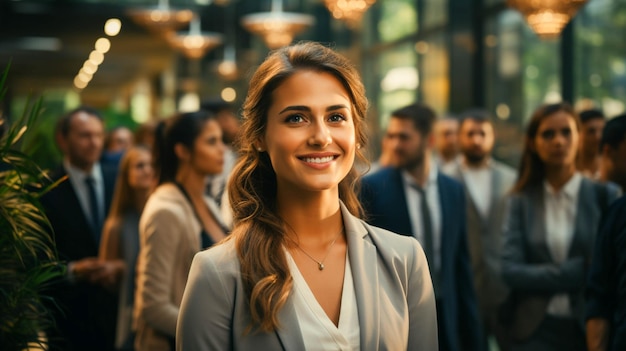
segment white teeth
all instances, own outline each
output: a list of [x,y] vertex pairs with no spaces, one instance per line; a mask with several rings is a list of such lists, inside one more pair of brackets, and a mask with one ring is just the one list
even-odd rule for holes
[[328,157],[308,158],[303,158],[304,161],[308,163],[324,163],[332,161],[335,158],[332,156],[326,156]]

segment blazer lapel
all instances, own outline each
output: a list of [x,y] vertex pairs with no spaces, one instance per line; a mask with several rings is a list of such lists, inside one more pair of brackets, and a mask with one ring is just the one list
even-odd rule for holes
[[275,332],[279,340],[284,351],[299,350],[303,350],[305,349],[299,324],[291,296],[289,297],[285,304],[278,313],[278,317],[280,328]]
[[575,218],[574,231],[570,246],[568,250],[568,257],[582,255],[588,257],[587,254],[591,254],[590,243],[594,241],[589,239],[597,231],[591,224],[596,215],[597,202],[594,197],[593,187],[584,179],[583,179],[580,186],[576,208],[576,214]]
[[540,252],[546,261],[554,261],[551,253],[547,245],[547,238],[545,216],[545,211],[544,190],[542,186],[531,189],[529,192],[529,196],[527,205],[528,211],[527,210],[528,216],[526,223],[530,223],[529,241],[536,244],[535,246],[540,250]]
[[368,232],[358,219],[351,215],[342,203],[341,205],[348,245],[348,252],[349,260],[352,271],[354,288],[357,302],[360,331],[360,342],[362,350],[370,348],[376,349],[379,344],[380,317],[379,302],[379,290],[375,287],[379,286],[376,248],[367,238]]

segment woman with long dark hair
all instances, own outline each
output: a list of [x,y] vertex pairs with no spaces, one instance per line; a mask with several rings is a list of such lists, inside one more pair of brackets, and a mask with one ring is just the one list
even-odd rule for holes
[[203,248],[207,248],[225,237],[227,230],[220,219],[218,205],[204,193],[206,176],[218,174],[222,171],[224,147],[219,126],[212,114],[206,111],[179,114],[168,120],[157,128],[155,143],[155,168],[158,175],[158,186],[148,200],[140,221],[140,252],[137,267],[137,286],[135,312],[137,333],[135,346],[137,350],[173,350],[176,325],[180,303],[193,256]]
[[355,350],[384,349],[438,350],[434,294],[424,253],[416,240],[370,226],[358,218],[362,212],[356,193],[360,175],[354,165],[355,158],[364,159],[362,149],[366,142],[365,119],[367,104],[364,89],[357,71],[349,61],[323,45],[312,43],[302,43],[274,51],[253,75],[243,110],[243,123],[240,144],[241,158],[234,170],[228,188],[235,226],[229,240],[195,257],[185,291],[177,329],[177,349],[182,350]]
[[584,308],[583,291],[594,240],[602,212],[618,194],[617,188],[585,178],[576,170],[575,163],[578,148],[580,125],[578,116],[567,103],[542,105],[535,111],[528,124],[518,178],[509,200],[508,216],[505,221],[502,272],[504,280],[510,288],[508,319],[510,330],[514,340],[512,351],[586,350],[583,317]]

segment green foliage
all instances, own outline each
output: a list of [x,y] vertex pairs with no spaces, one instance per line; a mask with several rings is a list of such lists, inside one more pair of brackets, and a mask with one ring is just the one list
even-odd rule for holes
[[[49,223],[38,200],[40,196],[53,187],[45,174],[40,168],[24,151],[23,139],[35,123],[42,107],[42,99],[28,103],[21,117],[16,120],[4,136],[0,138],[0,342],[3,350],[24,350],[28,345],[39,344],[40,333],[54,323],[50,309],[52,301],[45,294],[52,281],[64,274],[63,268],[58,264],[57,255],[53,241],[49,234]],[[0,102],[6,93],[5,82],[9,67],[7,67],[0,78]]]

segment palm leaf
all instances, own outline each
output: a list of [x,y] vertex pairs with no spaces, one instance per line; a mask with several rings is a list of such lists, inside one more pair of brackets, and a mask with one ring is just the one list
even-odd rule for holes
[[[58,263],[57,253],[50,232],[50,225],[39,202],[39,197],[59,183],[52,183],[46,173],[27,155],[23,151],[23,141],[42,110],[42,98],[32,102],[30,97],[22,114],[0,139],[0,163],[7,165],[8,170],[0,172],[0,317],[0,344],[3,350],[23,350],[29,345],[41,344],[41,331],[54,324],[50,308],[55,304],[46,292],[55,280],[64,274],[64,267]],[[0,102],[6,94],[5,84],[9,69],[8,65],[0,78]]]

